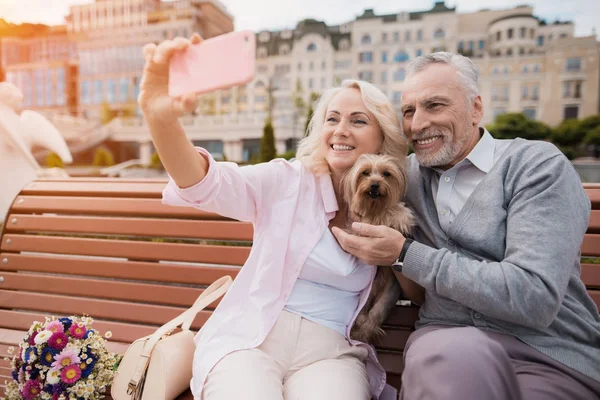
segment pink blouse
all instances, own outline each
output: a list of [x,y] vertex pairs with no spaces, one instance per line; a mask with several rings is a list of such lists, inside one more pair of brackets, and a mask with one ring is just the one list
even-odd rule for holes
[[[241,167],[234,163],[216,162],[205,149],[196,148],[209,162],[209,170],[204,180],[191,187],[182,190],[171,179],[163,192],[163,203],[178,206],[189,206],[242,221],[252,222],[254,229],[253,245],[249,257],[231,287],[209,319],[195,337],[196,348],[194,356],[193,375],[190,385],[195,399],[200,399],[203,386],[208,374],[218,361],[231,352],[257,347],[264,341],[282,311],[309,254],[325,232],[338,207],[330,175],[315,176],[296,161],[291,163],[280,159],[258,165]],[[366,364],[373,399],[395,399],[397,395],[394,388],[386,384],[386,373],[377,360],[374,348],[363,343],[350,340],[351,344],[368,347],[369,355]],[[358,313],[365,303],[371,287],[370,283],[360,296],[359,306],[346,333],[347,338]]]

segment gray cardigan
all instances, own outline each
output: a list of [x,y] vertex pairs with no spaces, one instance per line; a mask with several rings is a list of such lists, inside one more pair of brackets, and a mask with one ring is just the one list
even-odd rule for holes
[[420,309],[417,328],[429,324],[441,324],[457,326],[474,326],[482,329],[511,334],[554,359],[600,382],[600,318],[596,307],[580,278],[580,247],[589,221],[590,202],[572,165],[556,147],[550,143],[515,139],[468,199],[447,234],[440,228],[429,181],[434,171],[419,166],[414,155],[409,157],[407,203],[416,214],[417,224],[414,234],[416,242],[411,245],[405,257],[403,273],[426,289],[426,301]]

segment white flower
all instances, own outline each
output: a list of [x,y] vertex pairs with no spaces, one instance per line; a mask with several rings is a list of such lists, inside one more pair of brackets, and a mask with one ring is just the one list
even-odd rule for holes
[[34,340],[35,344],[40,345],[46,343],[50,338],[53,334],[53,332],[45,330],[43,330],[36,336]]
[[77,389],[76,393],[78,397],[83,397],[85,393],[84,389],[82,388],[78,388],[80,389]]
[[14,352],[15,348],[13,346],[9,346],[7,350],[8,354],[12,355]]
[[104,336],[105,336],[106,339],[110,339],[112,336],[112,332],[110,331],[106,331]]
[[61,374],[60,370],[54,368],[50,368],[47,375],[47,383],[51,384],[55,384],[59,383],[61,378]]

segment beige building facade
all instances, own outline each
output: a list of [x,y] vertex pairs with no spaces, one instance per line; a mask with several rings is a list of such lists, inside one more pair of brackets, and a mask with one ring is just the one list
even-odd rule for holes
[[[459,52],[471,58],[480,74],[480,92],[485,106],[483,124],[491,123],[496,116],[509,112],[519,112],[553,126],[568,118],[583,118],[600,112],[600,44],[595,36],[575,37],[573,22],[547,23],[536,16],[532,7],[524,6],[501,10],[485,10],[469,13],[461,13],[437,1],[431,8],[423,11],[379,15],[368,9],[351,21],[333,27],[312,19],[302,20],[292,29],[257,32],[257,64],[255,78],[247,85],[202,96],[198,109],[185,122],[189,136],[197,144],[208,148],[215,156],[241,162],[249,161],[258,154],[264,121],[270,113],[274,124],[278,153],[291,150],[303,135],[308,104],[326,89],[348,78],[364,79],[380,86],[399,111],[407,66],[415,57],[437,51]],[[233,30],[233,18],[217,0],[180,0],[172,2],[153,0],[98,0],[93,3],[72,7],[66,26],[52,38],[38,38],[19,43],[26,48],[61,48],[58,58],[31,57],[26,63],[15,62],[12,43],[22,39],[3,39],[0,56],[8,79],[24,87],[31,107],[69,112],[92,119],[99,118],[106,104],[117,111],[135,107],[143,65],[141,50],[143,44],[198,32],[208,37]],[[109,126],[113,140],[141,143],[146,157],[151,153],[148,132],[142,120],[117,121]],[[58,105],[49,106],[39,98],[49,98],[45,88],[51,86],[55,92],[65,92]],[[28,70],[52,68],[53,73],[41,72],[55,83],[38,85],[40,73]],[[36,89],[27,89],[23,76],[34,80]],[[71,66],[71,84],[67,86],[67,66]],[[60,83],[63,72],[55,71],[65,68],[65,84]],[[49,40],[59,44],[37,44]]]

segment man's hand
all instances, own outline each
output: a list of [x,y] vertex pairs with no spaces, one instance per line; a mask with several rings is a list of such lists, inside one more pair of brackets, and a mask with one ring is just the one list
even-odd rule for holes
[[344,250],[371,265],[390,266],[398,257],[406,238],[399,232],[386,226],[378,226],[354,222],[352,228],[356,235],[350,234],[336,227],[331,228],[341,246]]

